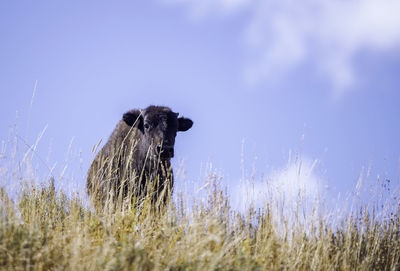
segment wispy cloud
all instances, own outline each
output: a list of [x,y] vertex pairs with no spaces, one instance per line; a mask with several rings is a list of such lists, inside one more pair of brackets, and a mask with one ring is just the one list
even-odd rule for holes
[[247,180],[242,181],[238,186],[232,187],[232,195],[233,205],[242,212],[251,206],[258,208],[265,207],[265,203],[274,204],[279,208],[284,207],[289,213],[299,205],[303,207],[309,206],[313,207],[316,202],[322,195],[323,180],[314,172],[318,162],[317,160],[313,161],[304,157],[301,160],[297,159],[293,161],[289,160],[288,164],[284,168],[271,172],[266,179],[261,182],[251,182]]
[[397,13],[400,9],[400,0],[352,0],[348,1],[334,0],[305,0],[301,1],[291,0],[163,0],[171,3],[175,3],[187,6],[194,17],[204,19],[209,15],[231,16],[244,10],[248,11],[250,17],[247,22],[245,35],[244,39],[248,49],[247,66],[245,70],[246,77],[250,83],[257,83],[264,80],[283,76],[294,68],[306,63],[313,63],[315,71],[328,78],[336,90],[342,91],[348,89],[356,83],[358,78],[355,67],[354,57],[363,50],[380,51],[387,51],[400,47],[400,17]]

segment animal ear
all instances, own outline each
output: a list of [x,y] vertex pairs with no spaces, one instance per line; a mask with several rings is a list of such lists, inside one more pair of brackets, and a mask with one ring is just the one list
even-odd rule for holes
[[123,119],[125,123],[129,126],[133,126],[134,125],[138,128],[143,131],[143,117],[140,111],[138,110],[131,110],[123,114]]
[[193,123],[193,121],[192,120],[188,118],[181,117],[179,118],[178,119],[178,131],[186,131],[192,127]]

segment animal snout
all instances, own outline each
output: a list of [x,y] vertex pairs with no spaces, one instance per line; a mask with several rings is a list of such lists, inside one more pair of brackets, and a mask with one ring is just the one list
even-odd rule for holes
[[157,151],[160,155],[161,157],[166,158],[170,158],[174,157],[174,148],[170,146],[157,146]]

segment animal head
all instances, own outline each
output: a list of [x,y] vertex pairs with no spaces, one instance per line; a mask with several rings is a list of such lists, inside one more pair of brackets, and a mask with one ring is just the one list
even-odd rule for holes
[[144,140],[151,149],[153,154],[159,156],[163,159],[168,159],[174,156],[174,150],[175,138],[178,131],[186,131],[192,127],[193,121],[187,118],[179,117],[179,113],[172,112],[170,108],[162,106],[150,106],[145,109],[140,111],[138,110],[133,110],[126,112],[123,116],[123,121],[129,126],[134,126],[142,132]]

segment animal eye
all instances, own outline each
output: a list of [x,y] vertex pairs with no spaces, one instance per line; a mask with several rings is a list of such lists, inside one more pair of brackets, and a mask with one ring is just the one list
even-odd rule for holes
[[150,126],[147,122],[145,125],[144,123],[144,128],[147,129],[151,128],[150,127]]

